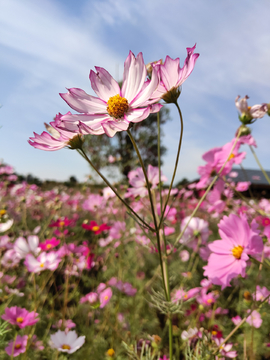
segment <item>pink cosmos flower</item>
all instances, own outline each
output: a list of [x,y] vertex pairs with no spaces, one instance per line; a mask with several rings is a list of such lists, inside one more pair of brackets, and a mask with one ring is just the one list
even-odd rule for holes
[[235,326],[236,325],[237,327],[238,323],[239,325],[242,320],[242,318],[238,315],[236,316],[231,319]]
[[8,308],[5,309],[5,314],[2,315],[1,318],[6,321],[13,325],[16,325],[21,329],[27,326],[31,326],[39,321],[39,317],[37,319],[38,313],[32,312],[29,313],[26,309],[15,306],[14,307]]
[[252,120],[255,119],[261,118],[265,115],[268,110],[267,104],[266,103],[255,105],[251,106],[253,107],[248,106],[247,99],[250,98],[246,95],[244,98],[240,99],[240,96],[237,96],[235,100],[235,104],[237,108],[240,113],[239,118],[245,124],[253,122]]
[[[255,300],[258,301],[263,301],[266,297],[270,295],[270,291],[265,287],[256,286],[256,292],[257,293],[253,294],[253,298],[257,299]],[[268,303],[270,303],[270,298],[268,298]]]
[[251,183],[248,181],[244,182],[238,182],[236,186],[236,190],[240,192],[242,192],[247,191]]
[[[222,147],[217,147],[212,149],[205,153],[202,157],[207,163],[206,165],[198,167],[198,173],[202,176],[198,184],[197,182],[197,189],[201,189],[207,186],[210,182],[210,178],[215,175],[220,171],[227,159],[235,143],[235,139],[231,139],[233,140]],[[246,154],[245,152],[240,153],[238,152],[241,145],[241,141],[238,141],[234,148],[230,157],[221,173],[221,176],[225,175],[231,172],[233,164],[240,164],[244,158]]]
[[26,335],[22,336],[18,335],[17,336],[14,343],[14,340],[11,340],[5,350],[9,356],[17,357],[20,354],[25,352],[26,350],[27,343],[28,339],[28,336]]
[[112,296],[112,291],[110,287],[108,287],[108,288],[101,292],[99,296],[100,305],[100,309],[101,308],[105,307],[110,300],[110,299]]
[[93,292],[90,292],[80,299],[80,303],[90,302],[88,303],[93,304],[94,304],[98,302],[98,294]]
[[100,234],[102,232],[111,229],[109,228],[111,227],[104,223],[105,224],[98,225],[97,222],[93,221],[90,221],[90,224],[84,224],[83,222],[82,226],[84,229],[93,231],[96,235]]
[[[63,125],[60,119],[63,115],[59,113],[55,118],[55,120],[49,125],[45,123],[45,126],[49,133],[44,131],[40,136],[34,132],[34,137],[29,137],[28,143],[35,148],[47,151],[55,151],[63,148],[70,145],[70,140],[78,135],[73,132],[63,128]],[[65,115],[67,116],[72,113],[69,112]],[[62,128],[58,127],[62,125]]]
[[60,244],[60,240],[58,240],[54,237],[51,239],[46,239],[45,242],[39,244],[39,247],[44,251],[50,250],[55,247],[59,245]]
[[218,225],[220,235],[222,240],[218,240],[208,245],[209,248],[212,252],[209,258],[208,263],[204,268],[204,276],[208,276],[209,280],[211,280],[213,284],[220,285],[223,290],[226,286],[230,286],[230,281],[238,275],[245,277],[245,273],[246,263],[249,259],[248,255],[254,255],[262,252],[263,248],[263,243],[262,239],[259,235],[259,230],[257,230],[257,223],[253,221],[250,227],[245,216],[238,217],[236,214],[231,214],[227,217],[225,215]]
[[157,100],[161,99],[164,95],[174,89],[178,89],[185,81],[189,76],[193,70],[197,59],[199,56],[199,54],[193,54],[196,47],[196,43],[192,48],[187,48],[187,56],[185,60],[183,68],[180,68],[180,61],[179,57],[174,60],[167,56],[166,57],[164,64],[160,64],[160,62],[154,63],[151,64],[153,69],[158,68],[160,75],[160,83],[157,89],[152,96],[152,98]]
[[[221,345],[224,340],[223,338],[215,338],[216,345],[218,346],[220,354],[223,356],[231,358],[235,358],[237,356],[237,352],[235,351],[231,351],[233,344],[229,343],[229,344],[224,343],[226,344]],[[216,359],[219,359],[217,356]]]
[[8,249],[4,254],[4,255],[1,260],[1,265],[6,268],[12,268],[16,266],[17,266],[20,261],[21,258],[20,257],[16,252],[14,249]]
[[[148,193],[146,182],[143,172],[142,168],[138,168],[130,171],[128,175],[129,182],[132,186],[132,188],[128,188],[127,192],[125,195],[125,197],[135,196],[134,197],[138,196],[143,197],[147,195]],[[152,189],[156,188],[159,182],[159,171],[158,167],[154,167],[150,165],[148,165],[147,174],[151,189]],[[162,182],[167,181],[167,178],[163,175],[161,175],[161,180]]]
[[[260,328],[261,325],[263,320],[262,321],[261,316],[259,312],[255,310],[248,316],[248,318],[246,320],[247,323],[252,326],[256,328]],[[251,310],[248,310],[248,312],[249,314]]]
[[61,260],[57,252],[52,251],[48,253],[42,252],[36,259],[32,254],[28,254],[25,259],[24,263],[27,268],[29,272],[38,273],[42,271],[47,269],[53,271],[57,268]]
[[152,73],[151,81],[146,81],[147,70],[143,60],[142,52],[136,58],[131,50],[124,64],[123,84],[121,90],[118,84],[104,68],[96,67],[96,73],[91,70],[90,75],[90,79],[92,87],[98,97],[91,96],[82,90],[77,88],[68,89],[68,93],[60,95],[68,104],[72,108],[81,114],[66,114],[60,118],[65,124],[66,129],[70,126],[78,126],[81,132],[86,133],[90,133],[98,135],[106,133],[109,137],[113,137],[117,131],[127,130],[130,124],[139,122],[147,118],[150,113],[154,113],[159,111],[162,105],[158,104],[151,105],[154,101],[149,101],[150,97],[156,89],[159,83],[158,69],[154,69]]
[[[205,244],[208,239],[210,233],[209,230],[208,226],[208,222],[202,219],[195,217],[193,217],[189,223],[180,241],[182,243],[193,249],[195,251],[198,245],[199,238],[200,238],[201,244]],[[185,225],[186,225],[190,218],[190,216],[189,216],[185,218],[184,218],[181,224],[181,230],[184,229]]]

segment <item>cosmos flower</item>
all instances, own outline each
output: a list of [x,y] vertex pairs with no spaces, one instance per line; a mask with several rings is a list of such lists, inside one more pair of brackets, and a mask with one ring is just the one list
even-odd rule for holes
[[250,106],[248,106],[247,99],[249,99],[250,98],[246,95],[245,97],[240,99],[240,96],[237,96],[235,100],[235,104],[239,112],[239,117],[240,121],[246,124],[252,123],[254,119],[262,118],[267,112],[268,108],[266,103]]
[[93,231],[96,235],[100,234],[102,232],[111,229],[109,228],[111,227],[104,223],[100,225],[99,225],[94,221],[90,221],[90,224],[87,224],[83,223],[82,226],[85,230],[89,230]]
[[55,334],[53,334],[50,336],[52,344],[51,346],[59,351],[64,352],[71,354],[78,350],[84,343],[85,341],[85,336],[80,336],[79,338],[75,331],[70,331],[66,333],[63,331],[58,330]]
[[98,135],[106,133],[109,137],[113,137],[116,132],[127,130],[130,124],[139,122],[147,118],[149,114],[158,112],[162,106],[149,100],[151,96],[158,86],[159,80],[158,69],[153,69],[151,80],[146,82],[147,72],[142,53],[138,54],[136,58],[131,50],[124,64],[123,83],[121,89],[119,85],[105,69],[100,67],[95,67],[96,73],[92,69],[89,75],[92,88],[98,97],[91,96],[81,89],[75,88],[68,89],[68,92],[60,95],[67,103],[70,107],[81,114],[67,114],[61,117],[67,129],[74,129],[77,125],[81,133],[89,133]]
[[28,338],[28,336],[26,335],[22,336],[18,335],[17,336],[14,343],[14,340],[11,340],[5,350],[9,356],[11,356],[15,357],[22,353],[23,353],[27,350],[26,349]]
[[196,43],[192,48],[187,48],[187,56],[184,63],[184,67],[180,68],[180,61],[179,57],[174,60],[167,55],[163,65],[159,62],[151,64],[154,70],[156,66],[159,70],[160,76],[160,83],[152,98],[158,100],[162,98],[167,102],[174,102],[180,94],[179,88],[185,81],[189,76],[193,70],[197,59],[200,55],[197,53],[193,54],[196,47]]
[[13,325],[17,325],[20,329],[24,328],[24,327],[33,325],[37,322],[39,321],[38,314],[39,313],[32,312],[28,312],[26,309],[15,306],[14,307],[8,308],[5,309],[5,313],[1,316],[2,319],[9,322],[9,323]]
[[211,280],[213,284],[220,285],[223,290],[226,286],[230,286],[230,281],[235,277],[239,275],[245,278],[245,270],[249,256],[247,255],[254,255],[262,252],[263,248],[263,243],[262,239],[259,235],[256,222],[253,221],[250,226],[244,216],[239,217],[235,214],[231,214],[227,217],[225,215],[218,225],[221,239],[207,245],[212,252],[209,258],[207,265],[203,267],[205,271],[203,276],[208,276],[209,280]]

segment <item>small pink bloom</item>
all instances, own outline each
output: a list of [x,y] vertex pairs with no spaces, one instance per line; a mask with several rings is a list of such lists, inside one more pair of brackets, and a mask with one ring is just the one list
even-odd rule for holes
[[236,186],[236,190],[240,192],[242,192],[247,191],[251,183],[249,182],[238,182]]
[[97,293],[91,292],[90,292],[80,299],[80,303],[90,302],[88,303],[93,304],[94,304],[98,302],[98,298],[99,298]]
[[235,358],[237,356],[237,352],[235,351],[231,351],[233,344],[229,343],[229,344],[224,343],[226,344],[221,345],[224,340],[223,338],[215,338],[216,345],[218,346],[220,354],[223,356],[231,358]]
[[[248,316],[248,318],[246,320],[247,323],[252,326],[256,328],[260,328],[261,324],[262,324],[262,320],[259,312],[255,310]],[[249,314],[251,310],[248,310],[248,312]]]
[[12,339],[9,343],[5,350],[9,356],[17,357],[20,354],[25,352],[26,350],[27,343],[28,339],[28,336],[26,335],[23,336],[17,335],[15,342]]
[[44,242],[39,244],[39,247],[44,251],[50,250],[55,247],[59,245],[60,244],[60,240],[58,240],[54,237],[51,239],[44,240],[46,241]]
[[34,324],[39,321],[39,317],[37,319],[38,313],[32,312],[29,313],[26,309],[15,306],[14,307],[8,308],[5,309],[5,314],[2,315],[1,318],[13,325],[17,325],[19,328],[23,328],[27,326],[30,326]]
[[112,291],[110,287],[108,287],[108,288],[101,292],[99,296],[100,305],[100,309],[101,308],[105,307],[110,300],[110,299],[112,296]]
[[231,319],[235,326],[236,325],[237,327],[238,323],[239,325],[242,320],[240,316],[238,315],[236,316]]

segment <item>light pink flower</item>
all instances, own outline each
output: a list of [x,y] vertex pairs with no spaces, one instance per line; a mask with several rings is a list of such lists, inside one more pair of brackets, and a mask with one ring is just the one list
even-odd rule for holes
[[254,122],[251,120],[261,118],[265,115],[268,110],[267,104],[266,103],[255,105],[251,106],[253,107],[248,106],[247,99],[250,98],[246,95],[245,97],[240,99],[240,96],[237,96],[235,100],[235,104],[237,108],[240,113],[239,117],[242,122],[246,124],[247,123]]
[[108,288],[101,292],[99,296],[100,305],[100,309],[101,308],[105,307],[110,300],[110,299],[112,296],[112,291],[110,287],[108,287]]
[[[55,120],[49,125],[45,123],[45,127],[50,132],[48,133],[44,131],[40,136],[34,132],[34,137],[30,137],[28,141],[30,145],[38,149],[49,151],[55,151],[63,148],[70,145],[70,140],[78,134],[62,127],[65,125],[60,120],[63,115],[59,113],[55,118]],[[65,116],[67,116],[72,113],[68,112]]]
[[16,266],[17,266],[20,261],[21,258],[19,256],[15,251],[14,249],[10,249],[5,252],[3,258],[2,256],[1,262],[2,266],[6,268],[12,268]]
[[146,81],[147,70],[143,60],[142,52],[136,58],[131,50],[124,64],[123,84],[121,90],[118,84],[104,68],[96,67],[96,73],[91,70],[90,75],[91,85],[98,97],[91,96],[82,90],[77,88],[70,88],[66,94],[60,94],[70,107],[80,113],[75,115],[69,114],[62,116],[61,120],[65,123],[65,127],[73,126],[79,126],[81,133],[89,133],[98,135],[106,133],[108,136],[113,137],[117,131],[127,130],[130,124],[139,122],[147,118],[150,113],[154,113],[159,111],[162,105],[158,104],[151,105],[149,100],[159,83],[158,69],[154,69],[152,73],[151,81]]
[[23,336],[17,335],[15,342],[13,341],[15,340],[11,340],[5,350],[9,356],[12,356],[12,352],[13,353],[13,357],[17,357],[20,354],[25,352],[26,350],[27,343],[28,339],[28,336],[26,335]]
[[15,306],[14,307],[8,308],[5,309],[5,313],[1,316],[2,319],[9,322],[10,324],[15,325],[16,325],[21,329],[27,326],[31,326],[39,321],[38,314],[39,313],[32,312],[28,312],[26,309]]
[[248,255],[254,255],[262,252],[263,248],[263,242],[257,229],[257,224],[253,221],[250,226],[244,216],[239,217],[231,213],[228,217],[225,215],[218,225],[220,235],[222,240],[218,240],[208,245],[209,248],[212,252],[209,258],[208,263],[204,268],[204,276],[208,276],[212,283],[217,285],[221,285],[222,289],[230,285],[231,280],[238,275],[245,277],[245,273],[246,263],[249,259]]
[[[202,219],[195,217],[193,217],[190,221],[180,241],[181,243],[186,244],[186,245],[194,250],[197,248],[199,239],[200,237],[201,244],[205,244],[208,239],[210,233],[209,230],[208,226],[208,222]],[[189,217],[184,218],[181,224],[181,231],[183,230],[190,218],[190,216],[187,216]]]
[[91,292],[90,292],[80,299],[80,303],[84,303],[88,301],[90,304],[94,304],[98,302],[98,298],[99,298],[97,293]]
[[[129,182],[132,186],[132,188],[127,188],[127,194],[126,192],[125,197],[135,196],[134,197],[138,196],[143,197],[147,195],[148,193],[146,182],[142,168],[138,168],[130,171],[128,175]],[[158,167],[154,167],[150,165],[148,165],[147,174],[151,189],[152,189],[156,188],[159,182],[159,171]],[[162,182],[167,181],[167,178],[163,175],[161,175],[161,180]]]
[[235,351],[231,351],[233,344],[229,343],[229,344],[224,343],[226,344],[221,345],[224,340],[223,338],[215,338],[216,345],[218,346],[220,354],[223,356],[231,358],[235,358],[237,356],[237,352]]
[[153,99],[157,100],[161,99],[164,95],[173,89],[179,88],[185,81],[189,76],[193,70],[197,59],[200,55],[194,52],[196,44],[191,48],[187,48],[187,56],[185,60],[183,68],[180,68],[180,61],[179,57],[174,60],[167,55],[164,64],[160,64],[160,62],[155,63],[157,64],[152,63],[152,69],[159,68],[160,78],[160,83],[157,89],[152,96]]
[[[247,317],[246,322],[250,325],[256,328],[260,328],[262,321],[260,313],[257,311],[255,310]],[[248,312],[249,314],[251,310],[248,310]]]
[[28,254],[25,259],[24,263],[30,273],[31,272],[37,273],[39,272],[47,269],[53,271],[57,268],[61,260],[57,252],[52,251],[48,253],[42,252],[36,259],[32,254]]
[[[266,297],[270,295],[270,291],[265,287],[256,286],[256,293],[253,294],[253,298],[257,299],[255,300],[257,301],[261,301],[265,299]],[[270,303],[270,296],[268,299],[268,303]]]
[[27,254],[31,253],[36,254],[41,250],[38,248],[39,244],[39,240],[38,236],[34,235],[32,235],[27,237],[27,241],[25,238],[21,237],[17,238],[14,244],[14,249],[20,258],[25,258]]
[[239,325],[242,320],[240,316],[238,315],[236,316],[231,319],[235,326],[236,325],[237,327],[238,323]]

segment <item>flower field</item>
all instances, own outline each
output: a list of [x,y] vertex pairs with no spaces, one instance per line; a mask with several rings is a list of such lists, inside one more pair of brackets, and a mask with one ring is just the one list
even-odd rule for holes
[[[173,186],[181,148],[184,122],[178,102],[182,85],[192,72],[199,54],[194,54],[195,46],[187,49],[187,57],[181,69],[178,58],[174,60],[167,56],[164,64],[160,61],[146,67],[141,53],[136,57],[130,52],[125,62],[123,81],[121,88],[106,70],[98,67],[90,73],[90,80],[97,97],[88,95],[81,89],[73,88],[61,96],[76,113],[58,114],[53,122],[46,126],[48,131],[30,138],[29,144],[41,150],[54,151],[67,147],[75,149],[95,170],[95,166],[84,150],[84,136],[107,134],[110,138],[120,131],[126,131],[135,149],[141,166],[130,171],[127,182],[112,184],[96,169],[105,182],[103,188],[82,184],[71,189],[61,185],[48,189],[18,181],[12,166],[0,164],[0,208],[1,292],[0,359],[41,359],[162,359],[266,359],[270,357],[270,276],[270,200],[263,198],[254,198],[248,181],[238,181],[233,167],[240,165],[247,154],[241,150],[243,144],[247,144],[255,155],[256,141],[252,136],[249,125],[270,113],[268,104],[248,106],[247,97],[235,99],[241,125],[232,140],[203,154],[202,165],[198,168],[199,180],[182,187]],[[173,177],[165,188],[164,183],[168,180],[159,167],[149,166],[145,168],[132,133],[132,126],[160,110],[164,102],[177,106],[181,128]],[[262,168],[262,172],[270,184],[267,174]]]

